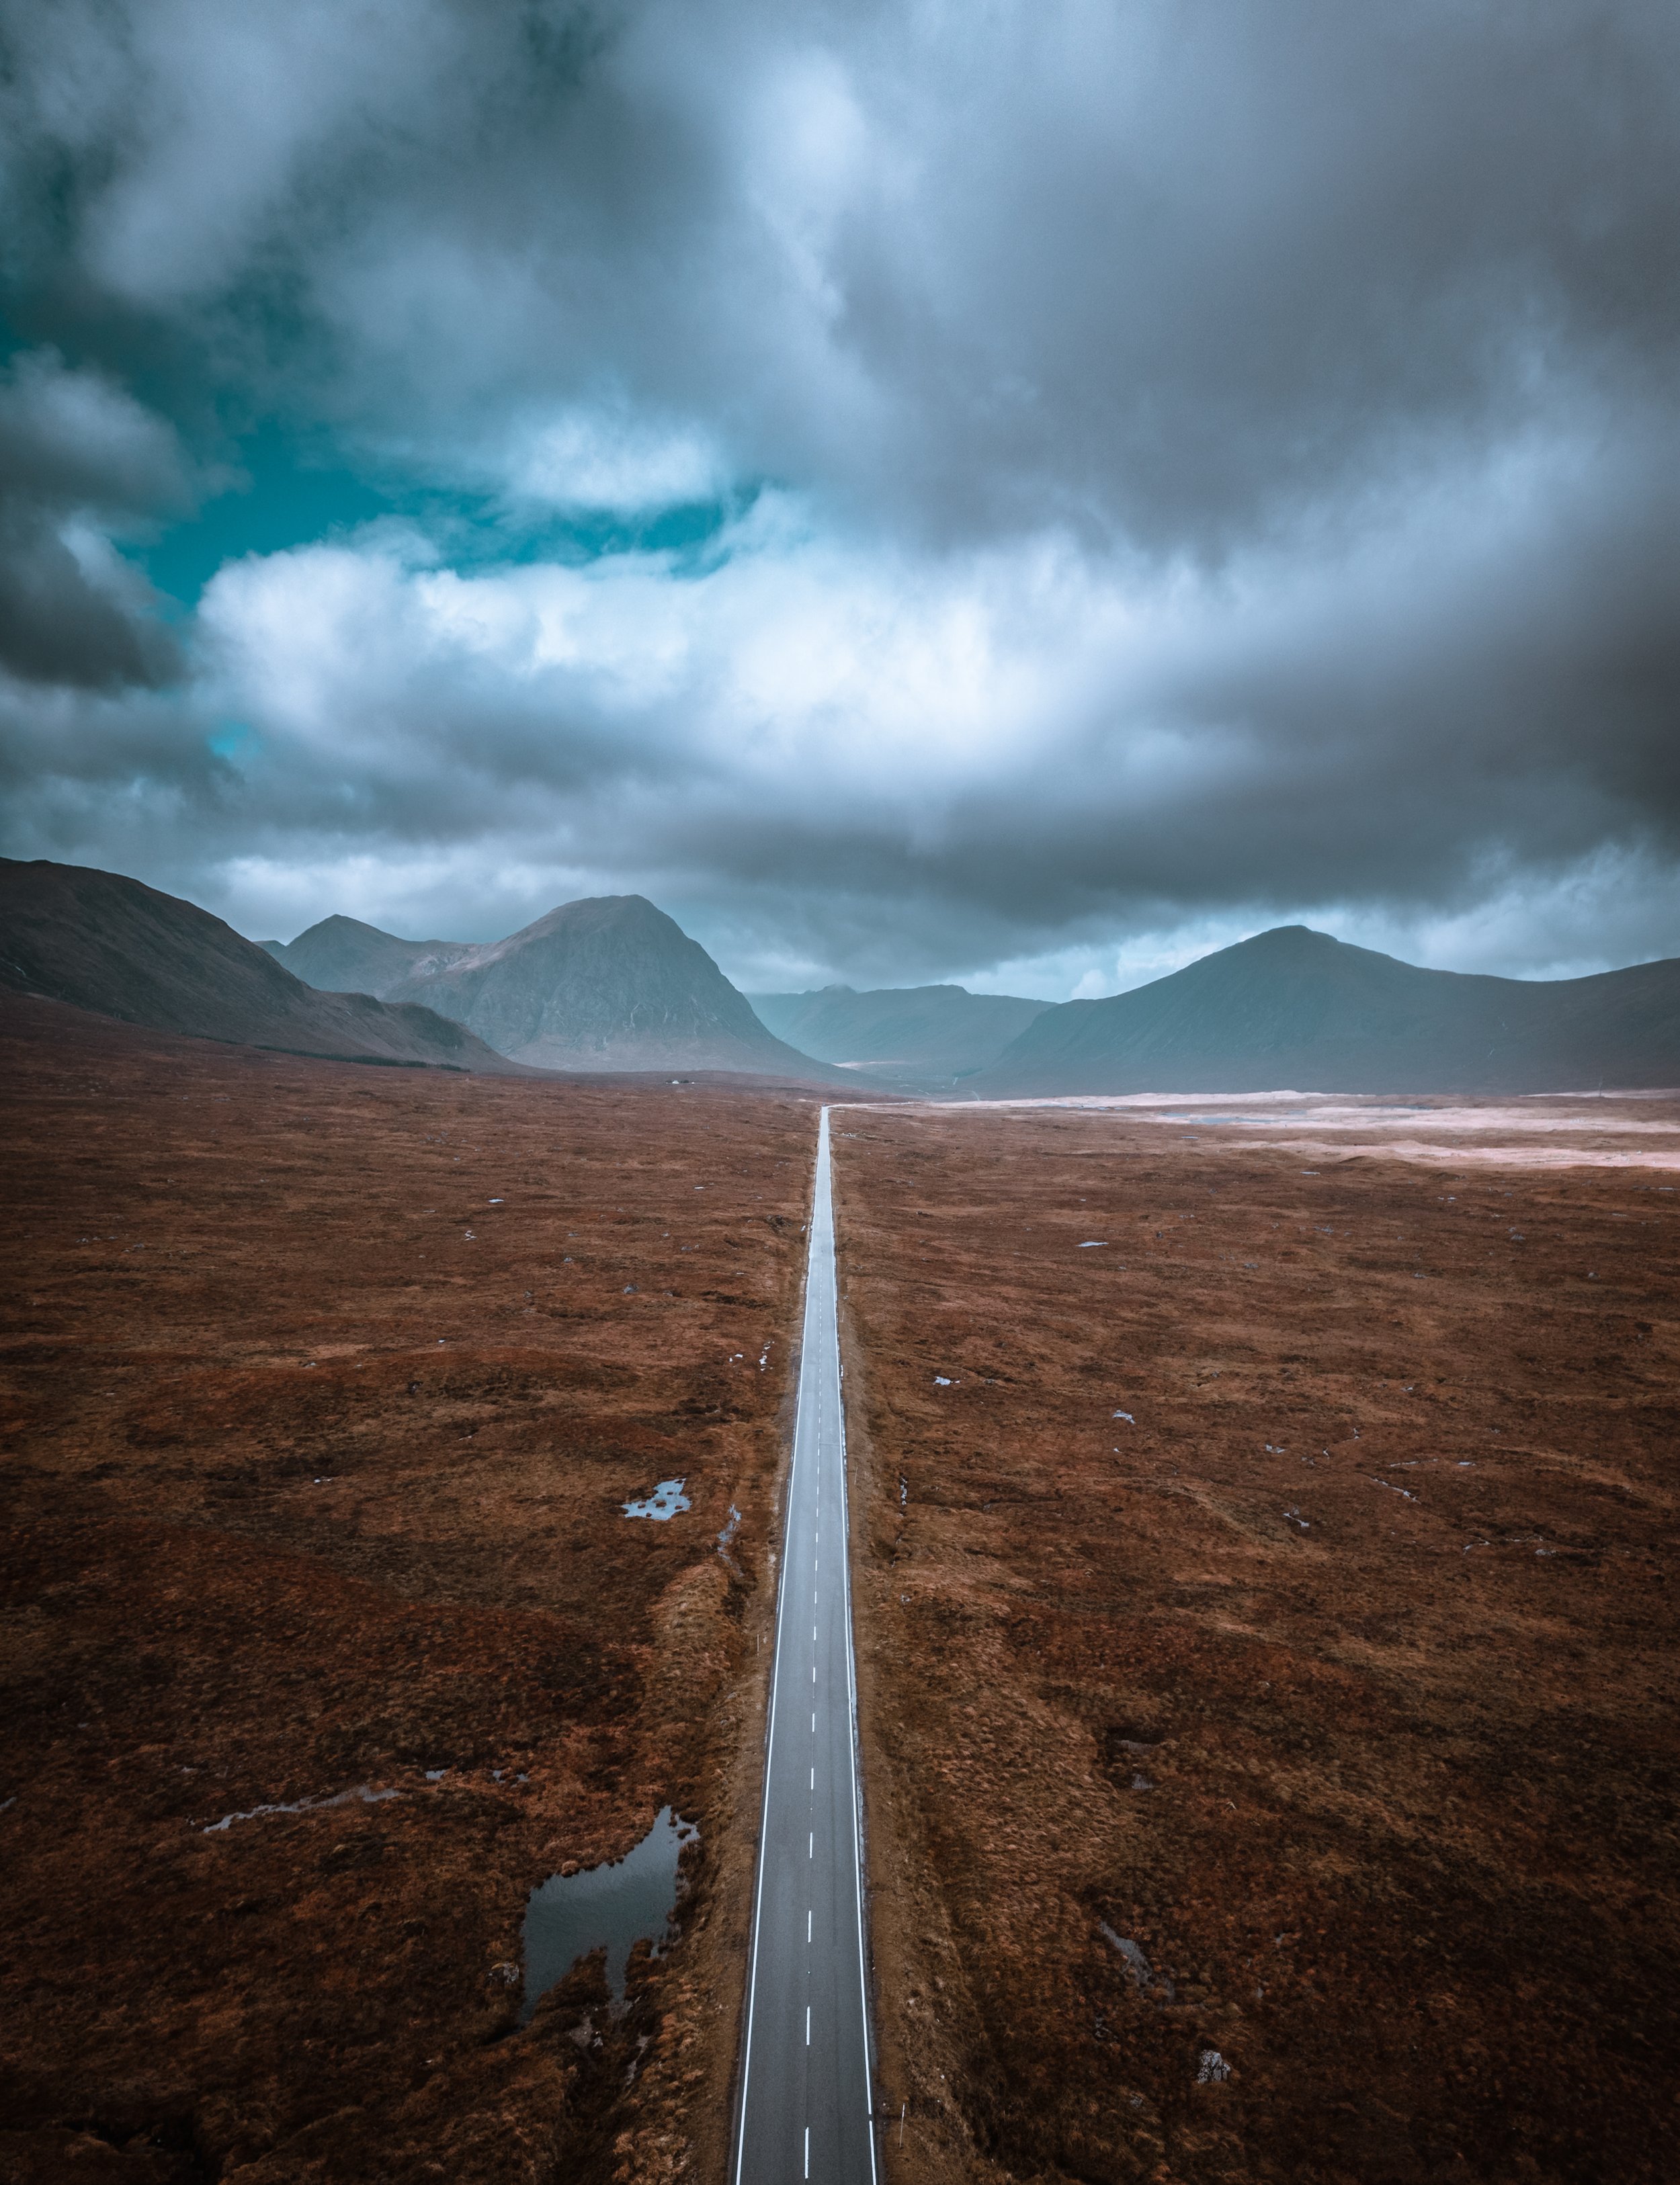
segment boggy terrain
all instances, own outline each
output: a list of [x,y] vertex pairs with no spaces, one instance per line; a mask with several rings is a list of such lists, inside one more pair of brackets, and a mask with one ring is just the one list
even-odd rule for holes
[[[646,2180],[721,2174],[745,1956],[771,1587],[770,1541],[816,1120],[811,1098],[791,1089],[525,1082],[307,1061],[130,1030],[47,1002],[8,1003],[0,1053],[4,1077],[3,1741],[1,1745],[0,2174],[11,2180],[305,2185],[305,2181]],[[598,1955],[517,2029],[526,1894],[555,1870],[623,1856],[668,1802],[697,1825],[675,1953],[632,1959],[626,2013],[610,2010]],[[667,1523],[627,1519],[621,1505],[678,1477],[692,1506]]]
[[[1131,1112],[880,1110],[835,1116],[840,1262],[855,1494],[856,1590],[888,2177],[903,2180],[1270,2180],[1344,2185],[1658,2181],[1675,2175],[1677,1726],[1673,1701],[1680,1171],[1522,1165],[1520,1146],[1424,1164],[1384,1149],[1252,1148]],[[1631,1125],[1679,1120],[1673,1101],[1596,1111],[1604,1143]]]

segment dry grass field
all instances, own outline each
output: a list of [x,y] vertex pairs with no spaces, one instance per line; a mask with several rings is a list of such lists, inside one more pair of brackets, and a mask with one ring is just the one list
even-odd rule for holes
[[[5,1024],[3,1661],[0,2175],[20,2180],[199,2181],[650,2179],[722,2170],[749,1892],[770,1586],[767,1563],[815,1133],[815,1104],[788,1089],[494,1080],[315,1062],[132,1031],[46,1003],[9,1003]],[[528,1891],[562,1865],[622,1856],[668,1802],[700,1824],[676,1953],[632,1964],[627,2015],[612,2015],[596,1959],[518,2032],[520,1929]],[[667,1477],[683,1477],[692,1507],[669,1523],[627,1521],[621,1506]]]
[[[895,2181],[1651,2185],[1672,2174],[1676,2020],[1674,1604],[1680,1104],[1649,1100],[1476,1109],[1333,1103],[843,1109],[834,1119],[885,2155]],[[6,1142],[3,1476],[0,2173],[30,2185],[305,2185],[722,2180],[746,1951],[774,1560],[816,1103],[794,1087],[502,1080],[329,1064],[144,1034],[27,1002],[0,1026]],[[634,1957],[621,2012],[592,1959],[519,2026],[520,1927],[529,1890],[554,1871],[622,1857],[667,1803],[697,1823],[673,1953]],[[623,1505],[678,1477],[692,1506],[668,1524],[627,1519]]]
[[1454,1117],[1367,1104],[1251,1126],[1129,1104],[837,1115],[836,1166],[857,1513],[856,1562],[888,2172],[895,2180],[1273,2181],[1286,2185],[1435,2185],[1449,2179],[1629,2185],[1673,2177],[1677,2047],[1676,1489],[1680,1457],[1680,1103],[1529,1104]]

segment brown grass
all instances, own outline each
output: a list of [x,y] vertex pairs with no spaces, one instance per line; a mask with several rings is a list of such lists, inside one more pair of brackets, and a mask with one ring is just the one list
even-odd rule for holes
[[[322,1064],[132,1031],[45,1003],[11,1004],[4,1029],[7,1319],[3,1349],[4,1951],[0,2173],[44,2181],[585,2180],[722,2175],[751,1875],[774,1510],[815,1124],[810,1100],[787,1091],[508,1081]],[[679,1950],[633,1967],[630,2015],[610,2017],[596,1961],[515,2031],[525,1895],[557,1867],[622,1855],[668,1801],[701,1823]],[[626,1521],[620,1503],[669,1475],[686,1476],[693,1509],[667,1525]],[[207,1826],[230,1813],[327,1797],[363,1784],[399,1797]],[[716,1545],[732,1506],[742,1514],[729,1558]]]
[[1129,1115],[1042,1111],[837,1115],[837,1181],[857,1512],[857,1587],[889,2177],[905,2179],[1403,2181],[1649,2181],[1673,2175],[1677,1931],[1674,1573],[1680,1216],[1660,1177],[1593,1169],[1419,1168],[1383,1154],[1308,1161]]

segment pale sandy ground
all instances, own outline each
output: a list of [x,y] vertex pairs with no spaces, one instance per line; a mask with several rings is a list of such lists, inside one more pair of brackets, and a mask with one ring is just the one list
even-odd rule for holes
[[950,1110],[1060,1109],[1124,1113],[1130,1120],[1192,1126],[1236,1150],[1267,1147],[1315,1159],[1336,1160],[1375,1154],[1416,1163],[1531,1168],[1592,1167],[1680,1170],[1680,1089],[1601,1094],[1527,1096],[1514,1099],[1414,1101],[1297,1093],[1079,1096],[1004,1101],[927,1102],[921,1105]]

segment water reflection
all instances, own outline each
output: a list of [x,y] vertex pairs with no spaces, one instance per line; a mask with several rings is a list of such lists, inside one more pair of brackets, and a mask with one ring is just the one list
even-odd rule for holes
[[523,1933],[526,1980],[520,2024],[529,2023],[540,1998],[592,1950],[606,1948],[606,1977],[615,2003],[623,2004],[628,1959],[637,1940],[647,1939],[656,1957],[674,1937],[671,1923],[679,1889],[678,1862],[683,1846],[698,1838],[697,1825],[682,1820],[666,1805],[647,1833],[624,1858],[566,1876],[556,1874],[530,1892]]

